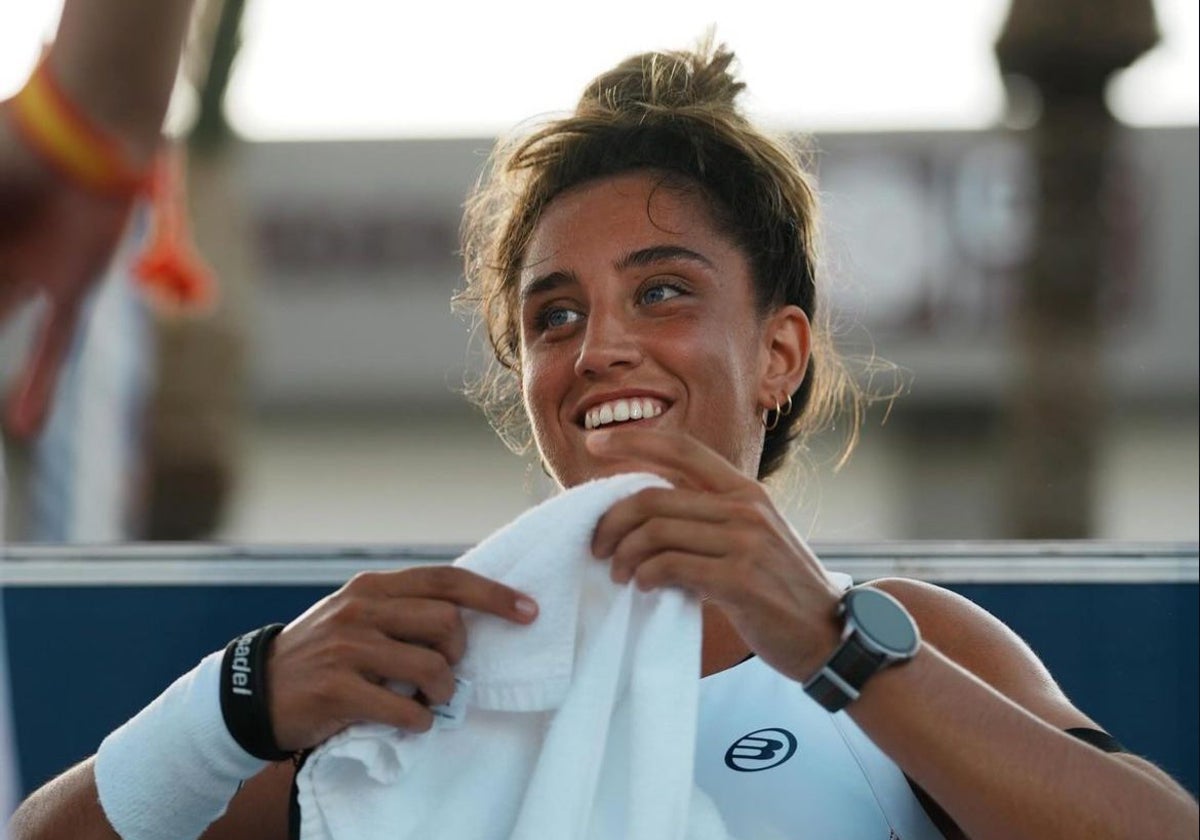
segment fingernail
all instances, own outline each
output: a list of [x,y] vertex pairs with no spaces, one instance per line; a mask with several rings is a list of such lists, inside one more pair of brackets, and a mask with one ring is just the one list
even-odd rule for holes
[[515,606],[516,610],[522,615],[531,618],[537,615],[538,609],[536,602],[528,598],[522,597],[517,599]]

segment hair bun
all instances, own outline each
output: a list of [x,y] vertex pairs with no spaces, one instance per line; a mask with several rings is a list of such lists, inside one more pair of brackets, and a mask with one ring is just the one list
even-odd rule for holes
[[702,39],[694,51],[667,51],[642,53],[626,59],[588,84],[575,111],[580,115],[598,112],[627,113],[641,117],[648,111],[694,108],[720,108],[736,111],[735,98],[746,87],[729,71],[736,55],[723,44],[714,45],[711,33]]

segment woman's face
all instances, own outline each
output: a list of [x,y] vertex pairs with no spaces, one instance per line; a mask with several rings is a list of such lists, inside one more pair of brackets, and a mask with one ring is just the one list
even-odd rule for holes
[[583,440],[596,428],[619,430],[639,426],[686,432],[708,445],[748,475],[756,475],[763,439],[759,406],[781,392],[766,390],[771,341],[756,310],[750,266],[743,252],[717,230],[698,191],[662,183],[662,175],[640,171],[588,182],[560,195],[549,204],[535,230],[519,281],[522,391],[537,445],[556,480],[569,487],[591,478],[639,468],[637,463],[599,462],[588,453]]

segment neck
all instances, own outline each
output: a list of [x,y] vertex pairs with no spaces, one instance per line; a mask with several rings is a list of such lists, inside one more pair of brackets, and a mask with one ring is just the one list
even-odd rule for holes
[[709,602],[705,602],[702,607],[703,632],[701,658],[701,676],[707,676],[730,668],[742,661],[751,651],[722,610]]

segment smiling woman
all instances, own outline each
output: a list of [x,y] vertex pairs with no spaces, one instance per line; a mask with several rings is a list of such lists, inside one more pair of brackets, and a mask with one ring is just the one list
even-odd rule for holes
[[[806,364],[807,319],[797,306],[767,336],[761,328],[750,272],[742,252],[714,227],[696,190],[669,186],[658,172],[621,175],[576,187],[551,202],[536,229],[522,276],[532,278],[521,287],[519,321],[522,392],[539,451],[563,486],[630,468],[628,464],[595,461],[583,446],[591,413],[594,428],[620,424],[688,432],[746,472],[756,472],[762,447],[760,408],[792,391]],[[770,380],[763,383],[765,365],[773,365]]]
[[[819,324],[813,194],[794,154],[750,125],[737,108],[731,52],[706,44],[695,51],[637,55],[589,84],[574,113],[502,148],[468,209],[464,236],[469,286],[460,301],[477,307],[498,361],[484,394],[501,394],[500,420],[525,411],[546,467],[564,488],[623,471],[651,471],[668,480],[615,501],[595,523],[589,550],[617,584],[685,590],[702,617],[694,777],[732,837],[1077,838],[1195,838],[1196,803],[1164,773],[1126,751],[1067,699],[1032,651],[995,617],[947,590],[899,578],[845,591],[846,577],[829,571],[778,511],[760,479],[779,469],[793,441],[821,423],[838,404],[846,384]],[[517,626],[541,620],[530,596],[457,565],[362,574],[287,625],[244,637],[259,693],[225,716],[216,690],[228,670],[214,653],[107,740],[97,755],[33,795],[14,824],[18,838],[86,838],[203,836],[208,840],[282,837],[306,815],[287,806],[295,768],[281,757],[315,747],[355,722],[383,723],[408,732],[429,730],[437,707],[455,696],[455,671],[469,644],[463,611],[484,612]],[[417,686],[417,694],[400,696],[384,687],[391,681]],[[491,838],[513,837],[514,825],[497,822]],[[493,620],[469,632],[501,632]],[[152,759],[127,760],[141,745]],[[682,818],[671,838],[689,837]]]
[[[740,412],[736,435],[715,425],[701,438],[762,479],[780,469],[793,442],[825,427],[841,410],[849,409],[845,443],[852,448],[861,412],[861,398],[832,348],[825,312],[817,309],[816,203],[813,189],[794,149],[751,127],[734,102],[745,86],[728,73],[733,54],[719,51],[703,62],[676,53],[634,57],[591,82],[571,116],[499,146],[468,208],[464,224],[467,287],[457,302],[481,319],[498,363],[472,391],[504,438],[519,451],[529,446],[524,423],[532,419],[535,439],[544,456],[559,451],[565,440],[542,421],[550,416],[530,402],[546,398],[540,374],[570,336],[581,342],[589,307],[615,304],[585,297],[599,289],[584,278],[604,278],[610,295],[630,303],[628,325],[654,323],[659,342],[692,363],[743,364],[733,379],[748,393],[724,394],[720,411],[696,395],[671,410],[681,394],[648,392],[668,414],[656,424],[685,429],[688,415],[712,425],[722,413]],[[563,396],[588,405],[562,405],[564,431],[583,424],[586,410],[631,395],[591,389]],[[750,371],[768,360],[750,358],[765,351],[774,365],[772,381],[751,384]],[[604,335],[592,335],[580,365],[593,365],[592,347],[604,351]],[[706,345],[687,347],[682,325]],[[754,419],[771,410],[765,436]],[[582,477],[573,473],[555,476],[568,487]],[[716,335],[740,346],[710,346]],[[546,314],[564,322],[544,329]],[[769,313],[778,329],[762,330]],[[675,391],[688,392],[687,383],[676,383]],[[799,362],[798,371],[778,367]]]
[[[1067,700],[1029,648],[992,616],[944,590],[898,579],[845,593],[779,513],[758,481],[780,469],[791,446],[849,404],[855,430],[861,401],[832,349],[819,305],[815,196],[796,154],[748,122],[735,103],[742,86],[731,73],[732,53],[705,43],[695,52],[635,55],[590,83],[572,114],[500,146],[470,203],[464,227],[468,287],[458,300],[475,309],[498,362],[475,394],[505,433],[526,417],[547,470],[564,488],[623,471],[652,470],[675,485],[643,491],[616,503],[596,526],[592,554],[609,559],[613,580],[647,589],[681,587],[703,600],[702,721],[697,737],[696,782],[713,798],[733,836],[792,836],[804,825],[826,836],[980,837],[1187,836],[1196,807],[1163,773],[1132,757]],[[768,760],[785,742],[738,735],[803,731],[806,753],[800,760],[766,761],[771,776],[742,777],[723,745]],[[1069,776],[1080,784],[1068,793],[1051,794]],[[875,806],[865,810],[852,804],[866,790]],[[826,716],[846,708],[855,724]]]

